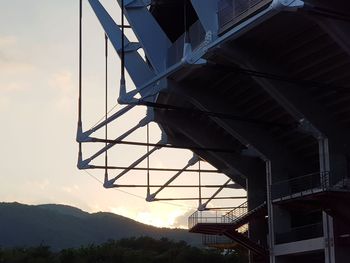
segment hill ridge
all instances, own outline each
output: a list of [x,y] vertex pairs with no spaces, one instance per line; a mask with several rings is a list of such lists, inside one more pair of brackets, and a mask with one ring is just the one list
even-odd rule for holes
[[2,202],[0,205],[0,247],[23,247],[36,246],[43,244],[50,246],[54,250],[59,250],[65,248],[72,248],[92,244],[100,244],[110,239],[117,240],[122,238],[146,236],[158,239],[162,237],[177,241],[183,240],[197,247],[200,243],[199,237],[189,233],[185,230],[181,229],[159,228],[141,223],[132,219],[112,213],[105,212],[89,213],[73,206],[57,204],[31,205],[22,204],[17,202],[8,203]]

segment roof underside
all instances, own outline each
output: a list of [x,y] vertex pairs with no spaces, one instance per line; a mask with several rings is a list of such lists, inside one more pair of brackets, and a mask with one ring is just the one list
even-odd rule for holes
[[152,2],[151,9],[150,9],[153,15],[161,26],[164,31],[173,43],[184,31],[185,23],[184,15],[186,12],[186,28],[188,29],[198,18],[195,11],[192,6],[188,0],[153,0]]
[[[290,93],[299,93],[301,100],[306,100],[312,105],[318,105],[337,126],[342,133],[350,131],[350,22],[338,21],[302,12],[281,12],[235,40],[229,41],[212,52],[206,57],[210,64],[194,69],[183,69],[169,77],[189,91],[199,101],[207,101],[208,109],[217,112],[225,112],[241,118],[241,120],[220,120],[207,116],[183,116],[179,113],[174,112],[158,111],[158,120],[167,132],[171,140],[185,142],[209,147],[234,149],[235,153],[216,153],[202,152],[198,154],[220,169],[228,169],[232,163],[232,159],[240,155],[247,149],[247,145],[234,134],[230,127],[238,128],[234,131],[242,131],[241,126],[256,132],[260,137],[254,137],[257,145],[268,148],[268,146],[284,149],[288,154],[288,159],[300,164],[300,168],[295,168],[296,174],[304,174],[319,171],[318,142],[310,133],[302,132],[298,127],[298,122],[291,112],[274,97],[267,87],[269,85],[276,89],[290,87]],[[183,33],[183,5],[182,1],[158,0],[152,8],[152,12],[172,40]],[[169,92],[159,97],[159,102],[188,107],[197,107],[192,101],[176,92]],[[334,10],[350,11],[349,1],[315,1],[308,2]],[[239,70],[253,63],[256,71],[284,77],[284,80],[257,77]],[[258,157],[241,157],[248,158],[258,166],[264,164]],[[232,166],[233,172],[245,176],[239,171],[250,171],[245,167],[238,171]],[[247,134],[238,134],[245,138]],[[243,60],[248,56],[249,60]]]

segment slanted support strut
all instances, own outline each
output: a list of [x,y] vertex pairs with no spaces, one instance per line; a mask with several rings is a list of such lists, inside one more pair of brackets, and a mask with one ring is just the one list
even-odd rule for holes
[[206,207],[210,201],[212,201],[226,186],[230,183],[231,179],[229,179],[226,183],[221,186],[206,202],[202,204],[198,207],[198,211],[202,211],[207,210],[207,207]]
[[119,186],[114,184],[116,180],[120,178],[127,173],[133,168],[135,167],[143,161],[155,151],[160,149],[160,147],[154,147],[154,148],[134,162],[126,169],[121,172],[116,176],[112,179],[109,180],[104,183],[104,187],[107,188],[112,188],[117,187]]
[[198,157],[194,155],[188,162],[186,166],[183,169],[178,172],[173,176],[162,186],[155,192],[154,193],[149,195],[146,197],[146,201],[150,202],[155,201],[155,198],[157,194],[158,194],[167,187],[177,178],[185,171],[191,166],[193,166],[197,161],[198,163],[199,159]]
[[141,120],[138,124],[114,140],[116,142],[114,143],[110,143],[105,146],[93,155],[87,159],[85,160],[79,160],[78,165],[79,169],[87,169],[91,167],[89,164],[90,162],[117,144],[118,141],[121,141],[139,128],[140,128],[148,124],[151,120],[152,119],[148,116],[147,116]]

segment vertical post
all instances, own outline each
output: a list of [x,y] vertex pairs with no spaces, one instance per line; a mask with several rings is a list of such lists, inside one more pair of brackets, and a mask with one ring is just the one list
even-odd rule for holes
[[190,35],[187,29],[188,28],[187,13],[187,1],[185,0],[184,3],[184,8],[183,12],[184,18],[183,24],[184,22],[184,39],[183,48],[183,52],[182,56],[184,57],[188,56],[186,55],[192,51],[190,36]]
[[203,205],[202,204],[202,200],[201,185],[201,165],[200,158],[198,162],[199,170],[198,179],[199,185],[198,183],[199,189],[198,189],[199,191],[199,206]]
[[[80,0],[79,9],[79,88],[78,107],[78,126],[82,127],[81,126],[82,116],[82,0]],[[78,144],[81,145],[81,143]]]
[[[328,139],[320,136],[319,141],[319,152],[320,170],[320,174],[321,186],[323,190],[325,190],[330,187],[330,161],[329,150]],[[323,211],[323,217],[322,215],[323,224],[323,228],[325,243],[325,263],[331,263],[335,262],[334,241],[333,222],[333,218]]]
[[[106,121],[105,128],[105,141],[106,139],[105,147],[107,147],[108,131],[108,124],[107,120],[108,110],[108,37],[106,33],[105,34],[105,123]],[[108,149],[106,149],[105,154],[105,182],[108,181]]]
[[272,171],[271,162],[270,160],[266,160],[266,172],[267,192],[267,199],[268,217],[268,221],[269,241],[268,239],[269,249],[270,263],[275,263],[274,248],[275,241],[274,234],[274,221],[273,208],[271,191],[272,181]]
[[150,165],[150,162],[149,157],[150,159],[149,150],[149,123],[148,123],[146,128],[147,130],[147,196],[150,196],[150,173],[149,169]]
[[126,91],[125,72],[125,49],[124,30],[124,0],[121,0],[121,39],[121,73],[120,86],[120,90],[122,91]]
[[185,44],[190,42],[191,41],[187,38],[189,37],[187,33],[187,1],[185,0],[184,3],[184,12],[183,10],[184,18],[184,22],[183,20],[184,26],[184,42]]
[[[78,126],[77,130],[78,136],[82,131],[82,0],[80,0],[79,5],[79,82],[78,101]],[[82,159],[82,144],[83,143],[79,142],[79,155],[78,157],[80,162]]]
[[321,187],[324,190],[329,187],[330,179],[330,173],[329,175],[330,169],[329,149],[328,143],[328,139],[323,137],[322,137],[318,139],[319,145],[319,154],[320,172]]

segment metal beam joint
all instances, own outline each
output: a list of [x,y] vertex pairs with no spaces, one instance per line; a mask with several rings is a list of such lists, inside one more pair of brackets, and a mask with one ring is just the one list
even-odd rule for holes
[[299,9],[304,7],[304,1],[298,0],[275,0],[274,2],[273,0],[272,7],[275,9],[281,11],[296,11]]
[[150,5],[151,5],[151,0],[124,0],[124,7],[127,8],[139,8],[146,7]]

